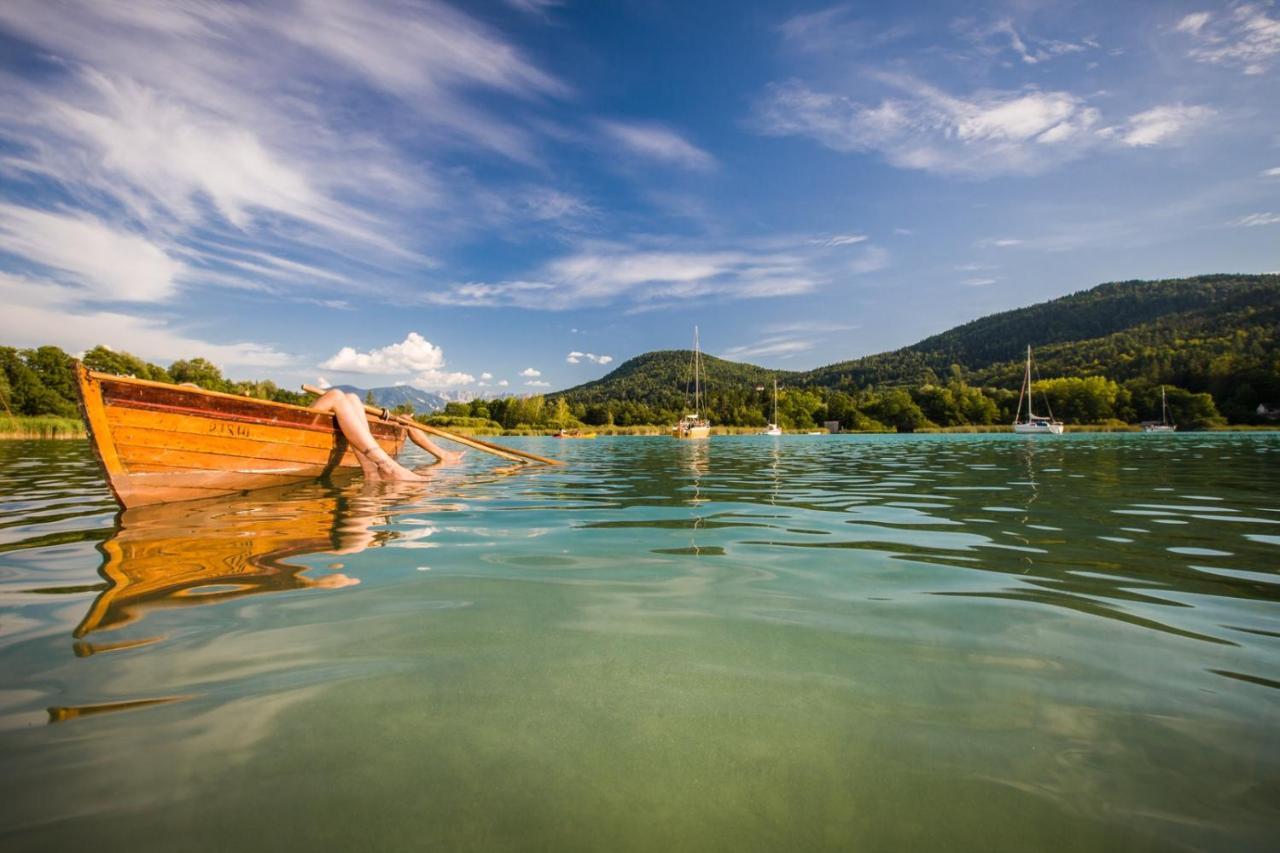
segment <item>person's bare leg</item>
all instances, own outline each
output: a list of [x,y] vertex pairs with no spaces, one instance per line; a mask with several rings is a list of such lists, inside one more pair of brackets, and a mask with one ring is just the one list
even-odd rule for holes
[[461,460],[467,451],[447,451],[428,439],[425,434],[418,430],[410,429],[408,434],[410,439],[418,446],[437,458],[441,464],[454,464]]
[[339,426],[361,464],[366,476],[370,478],[393,480],[422,480],[421,476],[403,467],[378,445],[369,428],[363,406],[355,394],[346,394],[336,389],[330,389],[310,407],[315,410],[334,414]]

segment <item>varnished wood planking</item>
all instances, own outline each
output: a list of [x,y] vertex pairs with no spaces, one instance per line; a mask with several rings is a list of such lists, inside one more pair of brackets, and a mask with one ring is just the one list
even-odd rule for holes
[[[331,415],[284,404],[94,373],[77,364],[78,387],[92,443],[118,501],[126,507],[227,495],[242,491],[290,483],[319,476],[337,466],[358,466],[354,453],[338,444],[343,440]],[[403,427],[370,416],[370,428],[380,446],[393,456],[399,451],[406,435]]]

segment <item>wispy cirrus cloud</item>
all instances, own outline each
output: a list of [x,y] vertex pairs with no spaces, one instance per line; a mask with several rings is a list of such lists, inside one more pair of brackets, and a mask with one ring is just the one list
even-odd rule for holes
[[126,350],[145,359],[167,363],[179,354],[198,353],[226,370],[290,367],[298,363],[298,358],[267,343],[239,340],[212,342],[190,323],[177,322],[170,316],[144,316],[82,304],[80,289],[46,279],[0,273],[0,339],[10,346],[33,347],[49,344],[51,330],[56,330],[58,344],[71,353],[82,352],[100,344],[118,350]]
[[734,300],[772,298],[811,292],[839,276],[864,274],[885,268],[890,260],[887,251],[873,244],[861,247],[852,255],[831,256],[820,248],[803,251],[782,251],[773,240],[767,248],[740,247],[703,251],[616,244],[591,244],[553,261],[526,277],[496,282],[462,282],[424,295],[425,301],[436,304],[563,310],[623,303],[638,311],[669,307],[688,299]]
[[669,127],[655,123],[626,122],[615,120],[599,120],[598,126],[603,134],[613,143],[620,146],[629,154],[648,160],[695,171],[706,171],[716,168],[716,160],[711,154],[691,143]]
[[765,135],[808,137],[838,152],[876,152],[897,168],[982,177],[1003,174],[1036,174],[1083,155],[1087,151],[1114,139],[1130,147],[1172,143],[1204,122],[1213,111],[1200,105],[1164,105],[1130,117],[1119,127],[1101,128],[1102,112],[1074,93],[1027,88],[1015,90],[985,89],[960,97],[912,76],[874,71],[864,76],[891,92],[875,102],[865,102],[842,94],[818,91],[798,80],[770,84],[755,106],[750,125]]
[[1218,13],[1200,11],[1189,14],[1180,19],[1174,27],[1175,31],[1191,39],[1193,45],[1188,51],[1188,56],[1199,62],[1240,69],[1247,75],[1262,75],[1280,55],[1280,18],[1270,17],[1265,4],[1238,3]]
[[773,336],[764,338],[751,344],[737,346],[724,350],[720,355],[726,359],[759,358],[775,357],[780,358],[787,358],[802,353],[810,351],[816,347],[817,343],[814,339],[804,339],[781,336]]
[[[537,65],[501,33],[478,19],[440,2],[294,0],[264,6],[179,0],[163,3],[96,3],[89,0],[14,0],[0,5],[0,31],[31,48],[39,73],[9,73],[0,89],[0,173],[22,188],[22,213],[8,210],[5,252],[49,270],[53,281],[81,285],[50,292],[78,299],[91,295],[155,301],[172,300],[179,288],[232,287],[277,292],[318,304],[342,302],[352,288],[369,291],[433,265],[426,234],[455,234],[469,222],[566,220],[589,215],[591,206],[562,189],[523,182],[505,206],[484,205],[467,172],[444,166],[459,151],[522,165],[537,163],[540,134],[501,105],[519,103],[533,109],[571,94],[570,86]],[[114,260],[123,251],[129,262],[86,270],[86,247]],[[36,239],[57,231],[75,240]]]
[[1122,125],[1099,130],[1098,135],[1107,138],[1114,138],[1129,147],[1147,147],[1171,142],[1184,137],[1191,130],[1204,124],[1215,115],[1215,111],[1207,106],[1176,104],[1161,106],[1133,115]]
[[1269,212],[1259,212],[1246,215],[1232,221],[1230,225],[1238,227],[1257,227],[1271,225],[1280,224],[1280,214]]

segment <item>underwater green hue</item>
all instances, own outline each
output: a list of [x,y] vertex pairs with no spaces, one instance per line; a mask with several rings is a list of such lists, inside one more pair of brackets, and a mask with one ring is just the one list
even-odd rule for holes
[[473,454],[423,487],[364,485],[358,478],[118,515],[83,442],[0,442],[0,845],[4,850],[431,849],[665,850],[1268,850],[1280,830],[1280,434],[1217,434],[1033,436],[998,435],[718,437],[704,443],[642,438],[518,441],[533,452],[563,454],[569,467],[508,472]]

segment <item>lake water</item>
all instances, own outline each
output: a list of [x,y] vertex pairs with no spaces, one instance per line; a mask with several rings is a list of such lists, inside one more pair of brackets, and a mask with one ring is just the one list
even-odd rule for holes
[[509,441],[570,460],[566,469],[508,472],[473,454],[423,487],[365,486],[356,478],[119,515],[83,442],[0,442],[0,849],[21,850],[371,849],[716,850],[1274,850],[1280,823],[1280,434],[1179,435],[738,437],[691,443],[662,438]]

